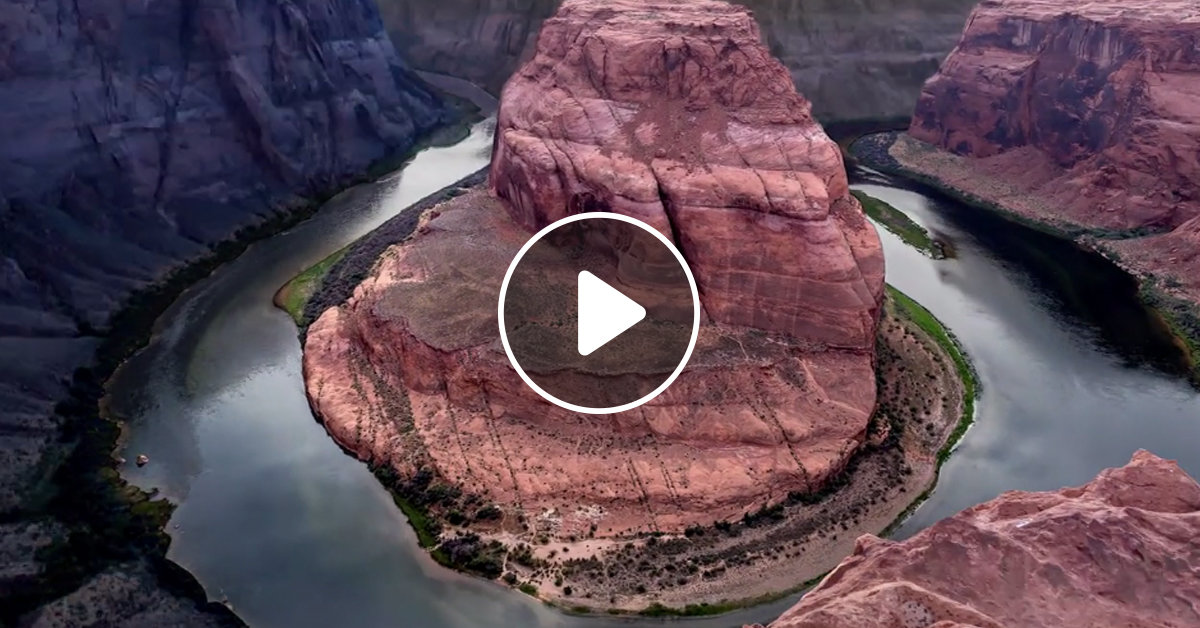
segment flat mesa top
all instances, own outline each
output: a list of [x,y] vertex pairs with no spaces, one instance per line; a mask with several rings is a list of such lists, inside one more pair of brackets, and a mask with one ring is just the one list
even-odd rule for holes
[[1167,22],[1178,25],[1200,25],[1200,4],[1195,0],[1093,0],[1081,2],[1064,2],[1060,0],[984,0],[976,10],[1002,13],[1010,16],[1034,19],[1044,19],[1067,15],[1075,15],[1100,22],[1119,23],[1158,23]]
[[547,22],[566,22],[583,24],[586,31],[600,34],[606,39],[630,41],[665,39],[678,35],[693,39],[701,37],[716,41],[748,37],[754,40],[760,39],[758,24],[749,10],[740,5],[718,0],[566,0],[559,12]]

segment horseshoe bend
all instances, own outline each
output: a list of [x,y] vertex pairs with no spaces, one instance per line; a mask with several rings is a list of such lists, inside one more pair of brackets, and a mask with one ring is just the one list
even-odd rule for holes
[[705,628],[1200,627],[1200,339],[1200,3],[1196,0],[221,0],[174,2],[20,0],[0,4],[0,445],[0,627],[173,626],[496,628],[663,628]]
[[[850,190],[840,151],[818,124],[781,63],[770,55],[748,10],[722,2],[572,0],[544,24],[535,53],[502,91],[491,169],[443,192],[345,250],[310,303],[303,363],[309,403],[334,439],[371,466],[397,497],[425,544],[443,564],[495,579],[575,610],[715,609],[794,589],[835,566],[861,532],[879,533],[930,487],[959,422],[970,420],[974,385],[964,356],[926,311],[885,286],[881,241]],[[521,381],[506,357],[497,332],[497,299],[508,263],[534,232],[564,216],[585,211],[615,212],[642,220],[675,243],[695,276],[703,316],[695,351],[679,378],[661,395],[633,410],[607,415],[576,414],[545,401]]]

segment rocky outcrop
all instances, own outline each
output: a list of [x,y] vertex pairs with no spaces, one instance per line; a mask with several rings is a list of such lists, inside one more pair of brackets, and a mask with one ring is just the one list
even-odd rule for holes
[[[500,506],[509,531],[566,538],[616,536],[638,531],[674,531],[743,515],[795,493],[819,491],[863,443],[875,401],[874,340],[884,283],[880,241],[848,190],[839,151],[812,118],[781,64],[769,56],[749,13],[722,2],[568,0],[543,30],[538,53],[503,91],[491,177],[494,196],[479,188],[430,210],[412,238],[388,250],[348,302],[325,312],[308,330],[304,360],[306,387],[313,406],[335,439],[362,457],[411,477],[424,467],[464,492]],[[534,229],[565,214],[585,210],[615,211],[642,218],[676,239],[697,276],[707,320],[689,366],[667,392],[639,409],[608,416],[576,415],[544,402],[516,376],[498,340],[495,303],[507,264]]]
[[389,250],[347,304],[327,311],[308,330],[304,354],[305,383],[312,406],[334,438],[365,460],[394,468],[405,478],[426,466],[463,491],[500,506],[512,521],[523,519],[557,538],[620,535],[635,531],[681,531],[691,525],[738,518],[792,492],[814,492],[843,467],[864,440],[876,393],[870,352],[808,351],[785,339],[738,328],[704,327],[688,367],[664,394],[634,411],[602,416],[572,414],[541,399],[516,375],[498,341],[495,306],[504,272],[530,233],[510,219],[504,206],[479,189],[436,207],[410,241]]
[[0,350],[7,356],[23,356],[0,365],[2,385],[0,511],[16,506],[19,490],[56,428],[48,415],[73,368],[88,363],[98,332],[131,292],[156,280],[182,262],[206,255],[212,245],[283,210],[335,189],[379,160],[407,152],[420,134],[443,122],[448,107],[401,63],[385,33],[373,3],[366,0],[309,0],[243,4],[232,0],[135,3],[110,0],[59,2],[6,2],[0,8],[0,126],[5,135],[0,148]]
[[[753,11],[772,53],[787,65],[799,91],[813,101],[815,114],[823,120],[908,117],[924,80],[933,74],[946,53],[954,46],[966,17],[976,0],[743,0],[742,4]],[[418,67],[469,79],[497,92],[520,63],[532,56],[541,22],[551,15],[561,0],[445,0],[432,4],[419,0],[379,0],[385,23],[401,53]]]
[[1200,8],[1191,0],[1145,1],[1105,0],[1068,7],[1052,0],[984,0],[973,13],[960,43],[924,89],[909,131],[912,136],[946,150],[973,158],[980,171],[1017,185],[1030,200],[1013,203],[1011,208],[1038,220],[1087,229],[1100,236],[1157,234],[1149,238],[1111,244],[1134,270],[1173,277],[1194,300],[1200,301],[1200,104]]
[[727,3],[624,0],[613,3],[565,2],[556,16],[544,23],[536,56],[512,77],[502,95],[490,184],[519,222],[531,231],[578,211],[613,211],[638,217],[678,243],[698,282],[707,315],[717,322],[783,333],[808,343],[862,350],[873,348],[882,286],[883,264],[879,240],[850,192],[839,149],[811,117],[809,104],[795,91],[784,68],[762,45],[758,26],[744,9]]
[[890,542],[871,536],[861,537],[853,554],[769,628],[900,628],[974,626],[980,628],[1086,626],[1200,626],[1200,486],[1174,463],[1140,450],[1125,467],[1106,470],[1086,485],[1044,493],[1010,492],[939,522],[906,541]]

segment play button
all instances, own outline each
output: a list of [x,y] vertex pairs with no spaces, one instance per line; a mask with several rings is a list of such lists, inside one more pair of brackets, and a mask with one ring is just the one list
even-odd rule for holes
[[646,309],[588,271],[581,271],[578,276],[578,352],[583,356],[587,356],[645,318]]
[[594,212],[569,216],[541,230],[523,246],[508,268],[501,290],[498,311],[501,339],[512,366],[527,385],[550,402],[576,412],[594,414],[626,411],[647,402],[668,388],[684,368],[696,342],[700,310],[695,281],[683,257],[667,237],[645,223],[620,214]]

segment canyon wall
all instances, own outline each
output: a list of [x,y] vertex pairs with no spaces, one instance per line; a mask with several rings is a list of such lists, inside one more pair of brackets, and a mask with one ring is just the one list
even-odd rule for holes
[[[312,405],[334,438],[365,460],[394,470],[405,484],[431,471],[478,503],[493,503],[504,513],[505,542],[544,534],[560,542],[654,531],[673,532],[742,516],[796,494],[821,491],[861,448],[876,401],[875,339],[884,291],[881,241],[849,192],[840,152],[818,125],[779,61],[771,57],[749,12],[728,3],[705,0],[568,0],[545,25],[537,52],[502,92],[489,190],[476,189],[428,211],[412,237],[388,250],[346,303],[328,310],[308,329],[304,355],[305,384]],[[665,393],[635,410],[603,416],[574,414],[544,401],[517,377],[498,341],[495,305],[508,263],[533,231],[564,215],[582,211],[611,211],[639,217],[678,242],[699,283],[705,321],[688,367]]]
[[[61,462],[60,435],[64,420],[55,411],[76,368],[91,365],[109,319],[132,292],[159,280],[183,263],[207,256],[215,243],[338,188],[363,173],[372,163],[406,154],[423,134],[457,115],[400,61],[370,0],[288,0],[266,3],[229,0],[162,2],[48,0],[0,2],[0,276],[0,491],[0,511],[16,520],[45,501],[50,477]],[[98,576],[76,594],[99,612],[144,612],[151,624],[202,622],[193,601],[154,589],[154,577],[135,565]],[[38,585],[38,549],[72,530],[40,518],[26,535],[42,545],[22,542],[22,534],[0,535],[0,597]],[[75,402],[68,410],[91,419],[97,410]],[[38,620],[71,622],[53,608]],[[58,606],[80,608],[69,599]]]
[[695,274],[706,314],[715,321],[787,334],[806,343],[868,351],[873,350],[881,297],[883,267],[878,238],[851,194],[839,149],[812,118],[809,103],[792,87],[785,67],[764,47],[758,25],[742,9],[726,3],[697,1],[686,11],[669,2],[624,0],[605,12],[588,3],[565,2],[555,17],[544,23],[536,55],[510,79],[502,94],[490,185],[511,209],[515,220],[532,231],[578,211],[612,211],[640,218],[677,243]]
[[[822,120],[907,117],[924,81],[935,72],[944,55],[954,46],[973,0],[746,0],[742,3],[754,12],[772,53],[787,65],[799,91],[814,103],[814,113]],[[553,13],[560,0],[446,0],[432,4],[418,0],[379,0],[385,23],[402,54],[419,68],[469,79],[497,93],[508,77],[533,51],[541,22]]]
[[[972,160],[969,167],[1020,188],[1010,208],[1032,218],[1117,239],[1104,245],[1135,271],[1168,277],[1180,293],[1200,302],[1200,7],[1190,0],[1140,1],[1102,0],[1068,8],[1053,0],[984,0],[973,13],[960,43],[924,88],[910,128],[910,136]],[[966,190],[989,198],[989,189],[970,189]]]
[[769,628],[906,628],[974,626],[978,628],[1088,626],[1200,626],[1200,486],[1174,463],[1140,450],[1125,467],[1106,470],[1086,485],[1049,492],[1009,492],[943,520],[907,540],[894,542],[867,535],[859,538],[853,553],[793,608],[771,624]]
[[206,255],[211,245],[279,211],[335,189],[379,159],[405,154],[421,134],[440,124],[449,113],[447,106],[402,64],[384,31],[373,3],[365,0],[312,0],[272,3],[205,2],[145,3],[105,0],[83,3],[61,2],[9,2],[0,7],[0,127],[5,133],[0,145],[0,345],[6,355],[23,356],[0,367],[4,412],[0,419],[0,511],[15,507],[20,487],[56,428],[47,416],[72,369],[88,362],[99,331],[131,292],[160,278],[179,263]]

